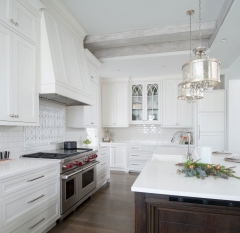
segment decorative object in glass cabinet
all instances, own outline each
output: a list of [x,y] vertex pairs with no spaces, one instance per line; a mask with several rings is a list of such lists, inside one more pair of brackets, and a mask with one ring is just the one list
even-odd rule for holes
[[141,121],[142,119],[142,110],[143,92],[143,85],[139,84],[137,85],[133,85],[132,88],[132,120],[135,121]]
[[157,121],[158,119],[158,96],[159,98],[158,91],[158,84],[148,84],[147,87],[147,113],[148,121]]

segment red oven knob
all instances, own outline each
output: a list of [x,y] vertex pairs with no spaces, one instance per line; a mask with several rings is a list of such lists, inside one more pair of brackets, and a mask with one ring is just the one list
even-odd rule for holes
[[91,162],[90,158],[88,158],[87,161],[89,164]]
[[97,158],[98,157],[97,153],[95,156],[94,154],[94,158]]
[[77,161],[75,162],[77,166],[82,166],[84,164],[81,162]]

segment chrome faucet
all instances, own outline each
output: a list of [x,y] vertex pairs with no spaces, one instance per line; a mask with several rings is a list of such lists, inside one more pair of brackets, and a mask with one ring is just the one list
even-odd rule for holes
[[180,133],[183,133],[187,136],[188,140],[188,144],[187,159],[193,158],[192,157],[192,153],[190,151],[190,139],[189,134],[191,134],[191,132],[179,131],[177,131],[173,136],[172,140],[170,141],[173,143],[174,143],[176,135]]

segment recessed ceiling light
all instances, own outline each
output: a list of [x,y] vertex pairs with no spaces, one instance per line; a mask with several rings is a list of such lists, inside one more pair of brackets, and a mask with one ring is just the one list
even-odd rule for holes
[[116,71],[122,71],[120,69]]
[[162,68],[165,68],[167,66],[162,66]]
[[225,42],[227,41],[227,38],[224,38],[220,41]]

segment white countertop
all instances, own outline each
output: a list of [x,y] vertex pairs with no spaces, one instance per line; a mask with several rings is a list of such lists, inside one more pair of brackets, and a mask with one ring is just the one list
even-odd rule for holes
[[[210,176],[204,179],[204,180],[193,177],[187,177],[183,174],[177,174],[177,169],[182,167],[175,166],[176,162],[164,161],[163,162],[157,161],[149,161],[144,168],[133,185],[131,189],[134,192],[139,192],[156,194],[171,195],[204,198],[236,201],[240,201],[240,180],[235,178],[230,178],[227,180],[220,178],[215,179]],[[214,164],[219,164],[227,166],[225,167],[230,167],[237,166],[234,169],[236,173],[236,176],[240,176],[240,164],[224,161],[224,157],[227,155],[213,155],[212,160]]]
[[[141,146],[158,146],[181,147],[188,147],[188,146],[186,143],[185,145],[183,144],[167,142],[160,142],[162,143],[158,142],[158,143],[144,141],[140,142],[134,142],[130,141],[128,142],[101,142],[100,145],[103,146],[115,145],[132,146],[140,145]],[[190,145],[191,148],[196,146],[194,146],[194,145]]]
[[91,146],[85,147],[87,146],[81,146],[81,148],[86,148],[86,149],[90,148],[94,150],[99,150],[105,149],[109,148],[106,146]]
[[40,168],[44,168],[51,165],[60,163],[60,160],[50,159],[39,159],[33,158],[35,159],[27,158],[20,158],[16,159],[12,159],[10,162],[6,162],[2,164],[0,164],[0,179],[9,178],[9,177],[19,175],[26,172],[33,171]]

